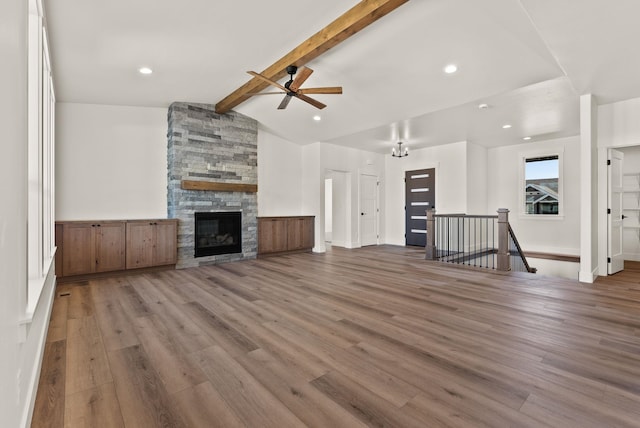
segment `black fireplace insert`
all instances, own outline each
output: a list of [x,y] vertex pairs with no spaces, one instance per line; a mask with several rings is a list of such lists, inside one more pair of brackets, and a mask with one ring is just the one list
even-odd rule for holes
[[241,212],[195,212],[195,257],[201,257],[224,254],[238,253],[242,253],[242,217]]

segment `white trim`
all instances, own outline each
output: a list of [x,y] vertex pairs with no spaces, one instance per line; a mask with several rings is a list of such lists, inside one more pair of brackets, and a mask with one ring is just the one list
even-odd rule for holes
[[[40,334],[38,338],[38,346],[33,361],[36,362],[33,368],[27,383],[28,390],[26,392],[26,404],[23,409],[20,426],[25,428],[31,426],[41,371],[50,317],[52,312],[56,287],[55,267],[52,263],[51,270],[47,278],[51,280],[46,282],[50,284],[45,283],[39,304],[46,305],[46,310],[39,311],[43,313],[38,315],[38,320],[43,323]],[[19,327],[26,329],[26,325]],[[30,328],[30,333],[34,330]],[[29,323],[33,322],[32,318]]]
[[591,272],[589,272],[579,271],[578,281],[582,282],[587,283],[593,283],[597,276],[598,267]]

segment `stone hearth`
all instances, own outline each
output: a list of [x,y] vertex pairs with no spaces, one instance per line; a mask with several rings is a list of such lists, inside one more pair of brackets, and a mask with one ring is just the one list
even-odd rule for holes
[[[257,251],[257,193],[192,190],[181,189],[181,180],[198,180],[242,184],[257,184],[257,121],[235,112],[220,115],[215,113],[213,105],[175,102],[168,109],[168,217],[179,219],[177,268],[191,267],[224,262],[255,258]],[[194,212],[221,212],[242,211],[242,253],[217,255],[195,258],[194,234],[195,230]]]

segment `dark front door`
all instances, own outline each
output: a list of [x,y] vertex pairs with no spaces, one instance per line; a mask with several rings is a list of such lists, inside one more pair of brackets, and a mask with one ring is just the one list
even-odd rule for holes
[[419,246],[424,247],[426,244],[426,209],[434,208],[435,202],[435,168],[410,171],[406,171],[405,176],[405,195],[406,231],[405,235],[406,239],[406,245],[411,246]]

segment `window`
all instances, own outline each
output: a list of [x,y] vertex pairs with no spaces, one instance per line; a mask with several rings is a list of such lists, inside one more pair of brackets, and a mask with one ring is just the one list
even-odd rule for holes
[[41,1],[30,0],[28,63],[28,239],[28,285],[26,295],[26,313],[28,318],[34,311],[52,266],[55,250],[54,227],[54,114],[55,100],[46,32],[43,23]]
[[553,215],[558,216],[561,212],[561,159],[559,154],[544,156],[528,157],[524,157],[524,213],[527,215]]

